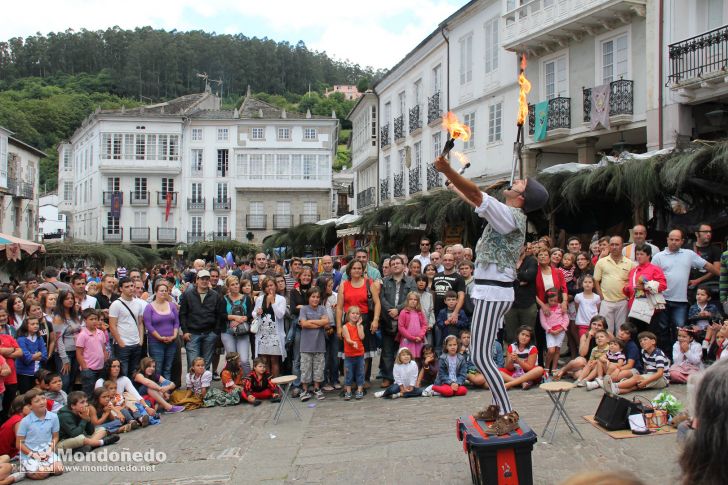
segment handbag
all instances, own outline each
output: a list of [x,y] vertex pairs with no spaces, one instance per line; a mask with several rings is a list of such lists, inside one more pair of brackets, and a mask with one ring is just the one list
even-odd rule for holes
[[[247,321],[238,324],[237,326],[228,328],[228,332],[234,336],[242,336],[247,335],[250,331],[251,324]],[[241,305],[240,301],[232,302],[226,295],[225,298],[231,306],[231,314],[238,316],[245,316],[245,301],[243,298],[243,302]]]
[[261,323],[262,318],[259,316],[254,319],[252,324],[250,327],[249,332],[253,334],[257,334],[259,330]]
[[643,322],[649,323],[654,313],[654,307],[650,305],[646,298],[635,298],[634,300],[628,316],[629,318],[633,318],[639,320]]

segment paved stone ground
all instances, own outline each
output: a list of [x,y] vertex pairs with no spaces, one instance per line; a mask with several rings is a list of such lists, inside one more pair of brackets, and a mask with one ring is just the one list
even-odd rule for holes
[[[58,484],[112,484],[141,483],[154,485],[272,483],[362,483],[376,480],[384,484],[471,483],[468,460],[455,436],[455,419],[490,402],[490,392],[477,390],[464,397],[385,400],[376,399],[371,392],[361,401],[344,402],[333,392],[323,402],[296,403],[304,419],[297,421],[291,411],[286,409],[277,427],[271,420],[276,405],[267,403],[255,408],[248,406],[206,409],[163,417],[161,425],[122,436],[122,440],[107,451],[144,451],[150,449],[167,453],[167,461],[157,464],[153,472],[72,472],[51,481]],[[532,454],[535,484],[554,484],[579,471],[599,469],[629,469],[649,483],[675,483],[678,470],[674,464],[678,451],[675,434],[616,440],[599,431],[580,417],[595,412],[603,391],[576,389],[569,396],[566,407],[585,439],[579,442],[562,423],[552,444],[539,439]],[[512,391],[511,397],[523,420],[540,433],[552,408],[551,402],[543,392],[533,389],[529,391]],[[686,395],[686,386],[674,386],[669,390],[684,402]]]

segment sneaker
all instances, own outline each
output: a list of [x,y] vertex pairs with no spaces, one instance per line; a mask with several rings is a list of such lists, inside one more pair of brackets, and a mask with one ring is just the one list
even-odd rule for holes
[[254,407],[256,407],[262,404],[262,401],[257,399],[252,403]]
[[577,387],[584,387],[585,385],[585,381],[581,380],[577,380],[575,383]]
[[300,398],[301,402],[305,402],[309,400],[312,396],[308,391],[303,391],[302,393],[301,391]]
[[281,401],[281,397],[280,396],[276,396],[272,398],[271,398],[270,402],[273,403],[279,403]]
[[220,381],[221,379],[220,375],[216,372],[214,373],[213,374],[213,380],[216,381]]
[[121,438],[117,435],[110,435],[103,438],[102,442],[103,442],[102,446],[110,445],[113,444],[117,443],[120,439]]
[[342,385],[338,383],[335,383],[333,387],[334,387],[335,390],[340,390],[342,389]]
[[325,396],[322,390],[320,389],[318,389],[314,391],[315,396],[317,400],[324,400],[325,398]]
[[352,393],[350,392],[345,392],[343,399],[346,401],[350,401],[352,397]]
[[173,406],[168,410],[165,412],[167,413],[174,414],[172,413],[177,413],[181,412],[185,410],[186,409],[182,406],[174,405],[176,406]]
[[597,382],[598,386],[603,388],[603,378],[598,377],[594,380]]
[[297,387],[294,387],[291,394],[293,398],[296,398],[300,396],[302,391],[301,388]]
[[543,383],[547,383],[552,382],[552,379],[549,372],[547,371],[545,371],[543,375],[542,380]]
[[131,428],[131,430],[135,430],[142,426],[140,424],[138,421],[134,420],[127,424],[129,424]]
[[586,382],[586,386],[585,386],[587,391],[591,391],[596,389],[600,387],[599,383],[595,381],[588,381],[590,382]]
[[334,390],[334,387],[329,384],[327,384],[322,387],[322,390],[326,392],[330,392]]
[[149,416],[147,415],[143,415],[137,420],[143,429],[149,425]]
[[421,395],[423,397],[431,397],[432,395],[432,393],[430,391],[424,390]]
[[355,394],[355,398],[356,400],[360,400],[363,399],[364,395],[364,392],[357,391]]
[[388,396],[392,399],[396,399],[400,397],[400,393],[395,393]]
[[374,396],[378,398],[382,398],[384,395],[384,391],[378,391],[374,393]]
[[611,376],[608,375],[603,378],[603,387],[605,391],[605,392],[617,395],[619,395],[619,391],[618,384],[613,381],[611,377]]

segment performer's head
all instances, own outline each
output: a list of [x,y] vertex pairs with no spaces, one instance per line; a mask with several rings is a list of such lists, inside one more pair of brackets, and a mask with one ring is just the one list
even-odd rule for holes
[[530,177],[524,180],[515,180],[512,186],[504,191],[504,195],[506,200],[506,204],[523,209],[527,213],[540,209],[545,205],[548,200],[549,194],[545,187],[535,179]]

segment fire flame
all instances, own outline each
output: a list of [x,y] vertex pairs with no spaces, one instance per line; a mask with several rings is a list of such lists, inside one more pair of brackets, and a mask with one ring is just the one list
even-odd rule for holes
[[450,152],[461,165],[461,166],[465,167],[469,162],[469,161],[465,154],[462,153],[454,150]]
[[525,73],[526,65],[527,67],[526,55],[522,53],[521,61],[520,74],[518,79],[519,87],[519,106],[518,111],[517,124],[523,126],[528,115],[528,107],[527,96],[531,89],[531,82],[526,78]]
[[465,142],[469,140],[471,136],[471,131],[470,126],[460,123],[456,115],[449,111],[442,119],[442,128],[448,131],[451,138],[459,139]]

